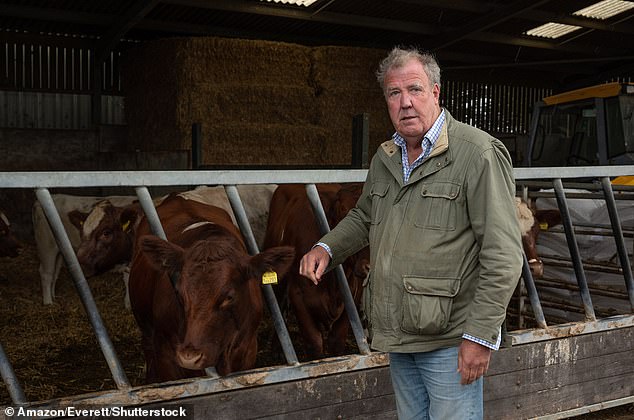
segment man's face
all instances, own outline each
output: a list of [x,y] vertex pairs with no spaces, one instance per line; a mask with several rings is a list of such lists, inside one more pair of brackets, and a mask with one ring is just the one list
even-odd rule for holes
[[386,73],[385,82],[387,104],[390,117],[396,131],[408,141],[417,142],[429,130],[440,113],[439,102],[439,87],[436,83],[431,88],[429,81],[422,64],[415,60],[411,60],[400,68],[393,68]]

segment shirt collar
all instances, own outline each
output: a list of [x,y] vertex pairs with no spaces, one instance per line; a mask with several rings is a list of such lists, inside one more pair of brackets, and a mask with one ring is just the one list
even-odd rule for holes
[[[423,140],[427,139],[431,147],[433,147],[440,136],[446,117],[444,108],[441,108],[441,112],[432,126],[428,131],[421,139],[421,145]],[[404,138],[397,132],[395,132],[392,137],[393,141],[400,147],[405,150],[406,143]]]

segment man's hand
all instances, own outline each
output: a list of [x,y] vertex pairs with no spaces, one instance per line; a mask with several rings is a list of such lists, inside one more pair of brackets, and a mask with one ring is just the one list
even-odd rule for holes
[[485,374],[488,369],[491,352],[492,350],[475,342],[465,339],[463,339],[458,351],[458,370],[461,374],[461,385],[469,384]]
[[312,250],[303,256],[300,262],[300,275],[304,276],[311,280],[316,286],[321,280],[321,278],[330,261],[330,256],[324,248],[320,246],[315,246]]

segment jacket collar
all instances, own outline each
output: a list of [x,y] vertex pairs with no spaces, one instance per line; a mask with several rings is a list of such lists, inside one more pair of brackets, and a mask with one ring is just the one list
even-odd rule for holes
[[[453,123],[453,119],[445,108],[445,123],[442,128],[440,135],[435,144],[428,158],[417,168],[413,172],[408,183],[410,185],[450,164],[452,160],[449,145],[448,126]],[[392,139],[381,144],[378,154],[384,164],[392,175],[397,181],[402,188],[403,186],[403,172],[400,149]]]

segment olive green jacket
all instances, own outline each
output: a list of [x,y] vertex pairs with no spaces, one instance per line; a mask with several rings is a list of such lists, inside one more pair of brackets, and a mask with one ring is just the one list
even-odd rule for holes
[[463,332],[495,345],[506,312],[506,308],[520,276],[523,258],[521,241],[514,201],[515,187],[510,156],[501,142],[482,131],[457,121],[445,110],[446,122],[429,158],[413,171],[409,182],[404,185],[400,148],[391,140],[382,144],[372,160],[362,194],[355,208],[329,233],[320,240],[330,247],[333,255],[331,268],[369,243],[371,255],[371,273],[364,287],[364,308],[372,335],[371,348],[382,351],[417,352],[460,344]]

